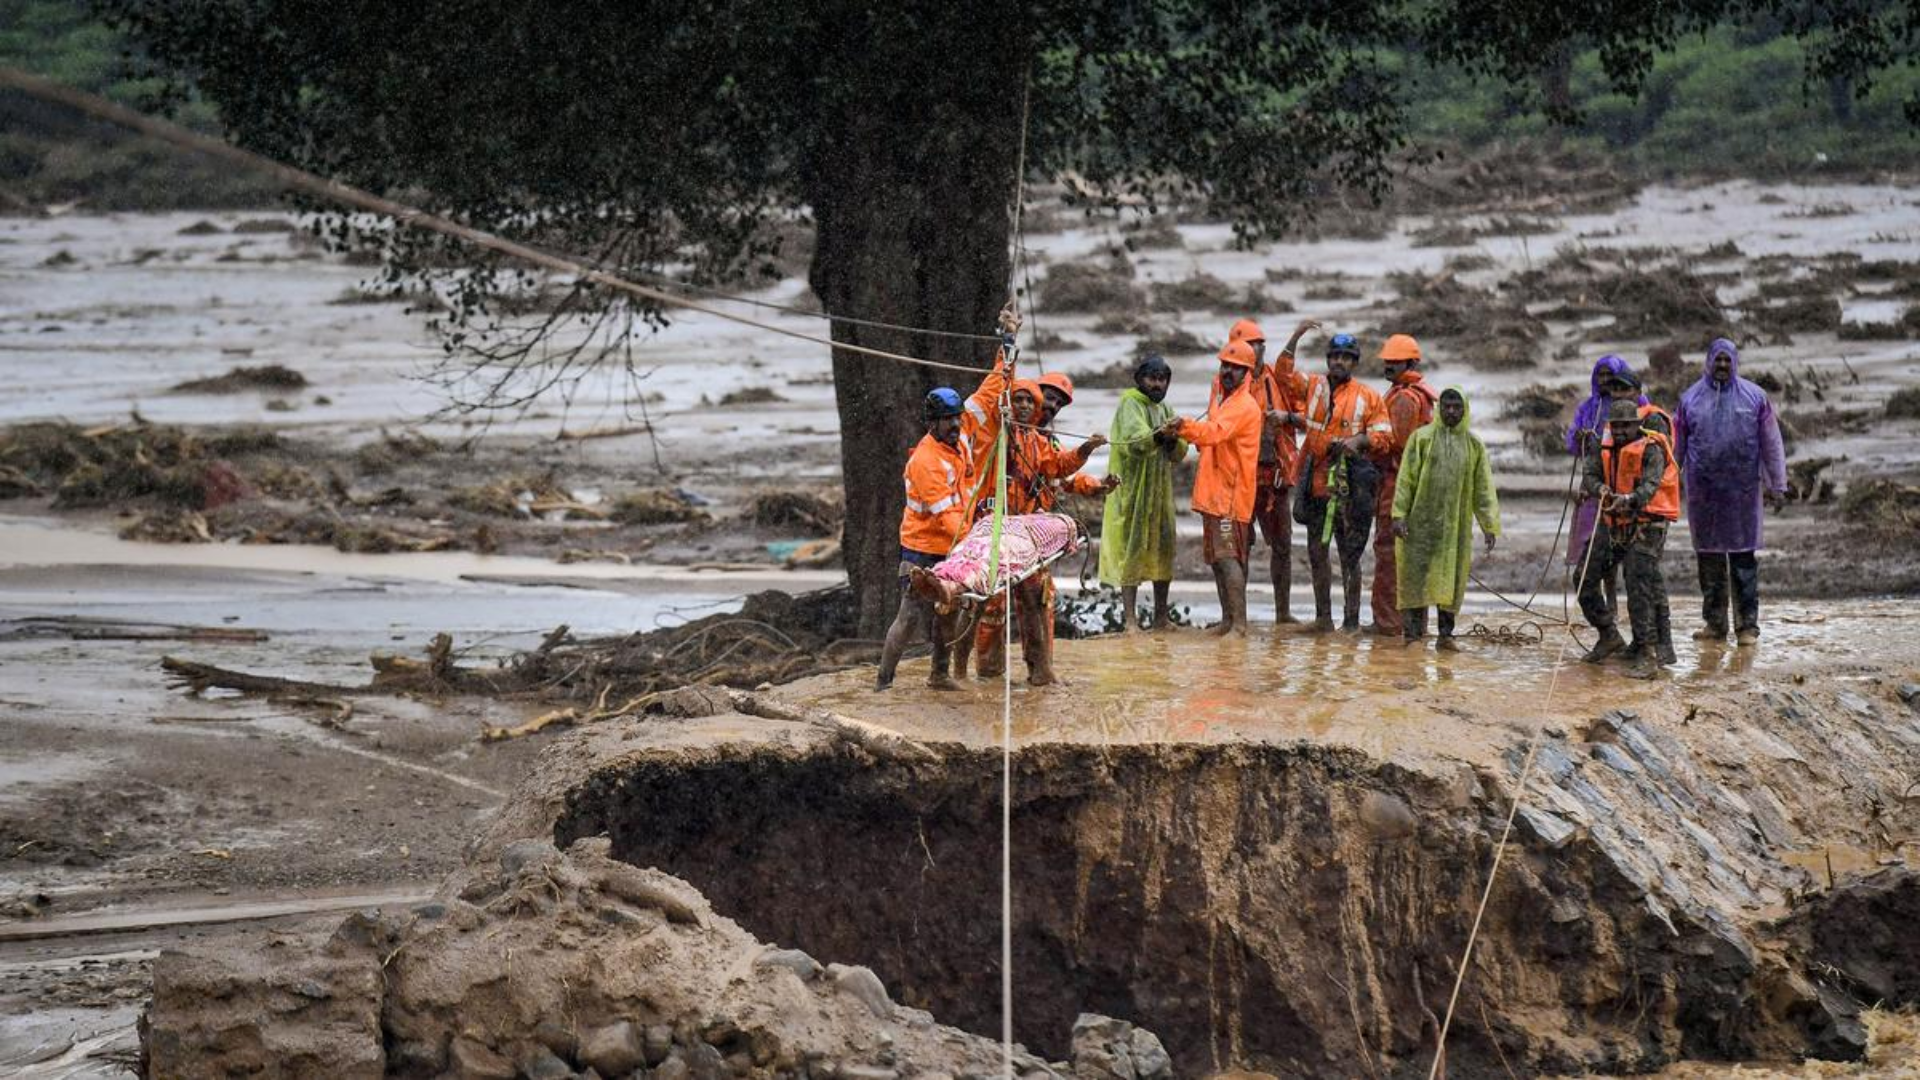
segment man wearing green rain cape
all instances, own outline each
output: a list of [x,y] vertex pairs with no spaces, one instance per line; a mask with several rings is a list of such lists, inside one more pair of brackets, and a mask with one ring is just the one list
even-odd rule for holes
[[1175,555],[1174,467],[1186,456],[1187,444],[1158,431],[1176,414],[1164,401],[1171,379],[1170,365],[1157,354],[1142,359],[1134,370],[1135,388],[1124,392],[1109,431],[1109,471],[1123,482],[1106,496],[1099,553],[1099,577],[1103,584],[1121,589],[1126,632],[1138,630],[1137,601],[1140,582],[1152,582],[1154,598],[1153,629],[1164,630],[1169,626],[1168,597]]
[[1394,535],[1401,540],[1396,559],[1398,598],[1408,644],[1424,638],[1427,606],[1439,608],[1437,649],[1456,650],[1453,634],[1455,618],[1464,597],[1472,558],[1472,526],[1478,520],[1488,553],[1493,550],[1500,530],[1498,505],[1485,446],[1469,429],[1465,396],[1455,387],[1441,393],[1435,418],[1410,436],[1402,458],[1391,512]]

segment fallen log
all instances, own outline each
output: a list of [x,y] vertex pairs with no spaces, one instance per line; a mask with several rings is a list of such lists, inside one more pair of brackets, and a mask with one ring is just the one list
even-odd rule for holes
[[728,689],[725,693],[728,702],[735,711],[760,718],[802,723],[828,730],[837,737],[883,757],[919,761],[936,761],[941,756],[926,745],[892,729],[818,708],[797,705],[752,692]]
[[170,676],[169,684],[175,688],[184,688],[196,695],[211,689],[226,689],[243,693],[276,696],[328,697],[390,692],[385,688],[374,686],[357,687],[310,682],[241,672],[169,656],[162,656],[161,667]]

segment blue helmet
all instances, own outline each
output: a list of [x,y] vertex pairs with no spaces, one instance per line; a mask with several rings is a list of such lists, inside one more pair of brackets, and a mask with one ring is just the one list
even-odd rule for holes
[[924,419],[929,421],[947,417],[958,416],[962,410],[962,399],[954,389],[947,387],[937,387],[928,393],[923,402],[922,413]]
[[1328,345],[1328,354],[1341,353],[1347,353],[1357,358],[1361,353],[1355,336],[1347,333],[1338,333],[1331,338]]

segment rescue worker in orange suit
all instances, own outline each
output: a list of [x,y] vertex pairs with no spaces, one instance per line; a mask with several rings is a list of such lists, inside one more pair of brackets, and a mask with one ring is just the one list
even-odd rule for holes
[[1596,665],[1626,648],[1603,589],[1608,570],[1621,566],[1634,638],[1644,644],[1629,673],[1636,678],[1654,678],[1662,665],[1675,662],[1660,561],[1669,525],[1678,519],[1680,506],[1679,475],[1668,434],[1648,424],[1647,410],[1629,398],[1615,398],[1608,407],[1609,424],[1598,454],[1587,460],[1582,491],[1602,499],[1600,536],[1592,546],[1579,586],[1579,601],[1584,616],[1601,637],[1583,659]]
[[1251,319],[1241,319],[1230,328],[1229,341],[1244,341],[1254,349],[1255,365],[1250,387],[1264,417],[1257,471],[1253,520],[1269,550],[1269,574],[1275,593],[1275,623],[1290,624],[1297,622],[1290,609],[1292,524],[1288,511],[1300,429],[1297,424],[1279,419],[1299,413],[1299,405],[1264,361],[1267,345],[1263,330]]
[[[1000,430],[999,398],[1014,376],[1013,344],[1021,319],[1008,308],[999,316],[1003,343],[993,366],[975,393],[964,402],[953,388],[937,387],[926,395],[920,409],[928,430],[913,449],[904,468],[905,501],[900,528],[902,585],[911,565],[929,569],[946,556],[971,523],[966,502],[992,464],[984,460]],[[935,690],[956,688],[949,674],[954,619],[938,617],[931,603],[902,587],[900,606],[885,638],[875,689],[884,690],[891,686],[902,654],[918,633],[924,632],[932,642],[933,660],[928,682]]]
[[1384,454],[1392,436],[1381,396],[1352,378],[1361,350],[1352,334],[1336,334],[1329,340],[1326,376],[1305,376],[1296,370],[1294,349],[1305,334],[1322,328],[1316,320],[1303,320],[1273,366],[1274,379],[1302,406],[1298,412],[1278,418],[1299,424],[1305,435],[1295,467],[1295,519],[1306,527],[1316,609],[1315,633],[1331,631],[1331,573],[1326,532],[1329,515],[1341,565],[1344,609],[1343,631],[1359,633],[1360,564],[1375,517],[1374,490],[1378,472],[1369,455]]
[[[1072,451],[1062,449],[1044,429],[1045,395],[1041,382],[1016,380],[1011,394],[1013,426],[1008,443],[1007,514],[1014,515],[1049,512],[1055,507],[1057,490],[1063,481],[1077,479],[1090,482],[1092,492],[1103,493],[1119,481],[1111,476],[1104,482],[1077,475],[1092,453],[1108,442],[1104,436],[1094,435]],[[1037,574],[1036,589],[1016,591],[1016,616],[1031,685],[1046,685],[1056,681],[1051,663],[1055,590],[1050,573]],[[983,606],[973,643],[979,678],[998,678],[1005,671],[1005,598],[997,595]],[[990,494],[975,511],[975,519],[993,512]],[[956,662],[959,675],[966,675],[966,653],[964,648]]]
[[1373,538],[1375,564],[1371,595],[1374,633],[1399,635],[1403,628],[1397,599],[1396,550],[1392,511],[1400,461],[1411,435],[1432,421],[1438,396],[1418,371],[1422,356],[1418,343],[1411,335],[1397,334],[1388,337],[1379,354],[1390,386],[1382,402],[1390,428],[1387,447],[1371,455],[1380,472],[1376,495],[1375,528]]
[[[1037,380],[1044,398],[1044,407],[1039,425],[1055,451],[1062,450],[1058,438],[1053,431],[1053,425],[1058,413],[1073,402],[1074,388],[1071,378],[1063,372],[1049,372],[1041,375]],[[1098,479],[1086,473],[1075,471],[1070,475],[1053,481],[1054,490],[1064,490],[1076,495],[1091,497],[1102,497],[1120,482],[1118,477],[1110,476]],[[1098,436],[1101,440],[1100,445],[1106,445],[1106,437]]]
[[1203,557],[1212,569],[1224,617],[1211,633],[1245,635],[1247,631],[1246,579],[1258,467],[1259,443],[1265,420],[1251,389],[1257,354],[1246,341],[1233,341],[1219,353],[1219,400],[1204,420],[1172,418],[1159,430],[1169,438],[1180,438],[1200,448],[1199,466],[1191,506],[1203,517]]

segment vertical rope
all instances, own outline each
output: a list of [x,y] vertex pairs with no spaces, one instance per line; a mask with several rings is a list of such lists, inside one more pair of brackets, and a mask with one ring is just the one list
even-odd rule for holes
[[[1539,725],[1529,737],[1528,749],[1490,869],[1459,964],[1442,1023],[1436,1039],[1435,1055],[1427,1075],[1429,1080],[1436,1080],[1445,1062],[1445,1049],[1450,1027],[1484,915],[1499,873],[1517,814],[1526,797],[1526,789],[1535,761],[1541,733]],[[1598,497],[1595,525],[1581,563],[1576,588],[1583,587],[1598,534],[1605,527],[1604,514],[1607,503],[1612,500],[1604,489]],[[1568,644],[1562,641],[1556,658],[1542,712],[1550,712]]]
[[1007,501],[1007,474],[1008,444],[1012,421],[1010,393],[1003,396],[1000,406],[1002,422],[996,444],[995,493],[988,578],[1002,591],[1003,606],[1002,643],[1003,707],[1001,822],[1002,831],[1001,888],[1001,971],[1003,1070],[1007,1080],[1014,1078],[1012,985],[1011,800],[1011,629],[1015,614],[1011,575],[1004,574],[999,561]]

